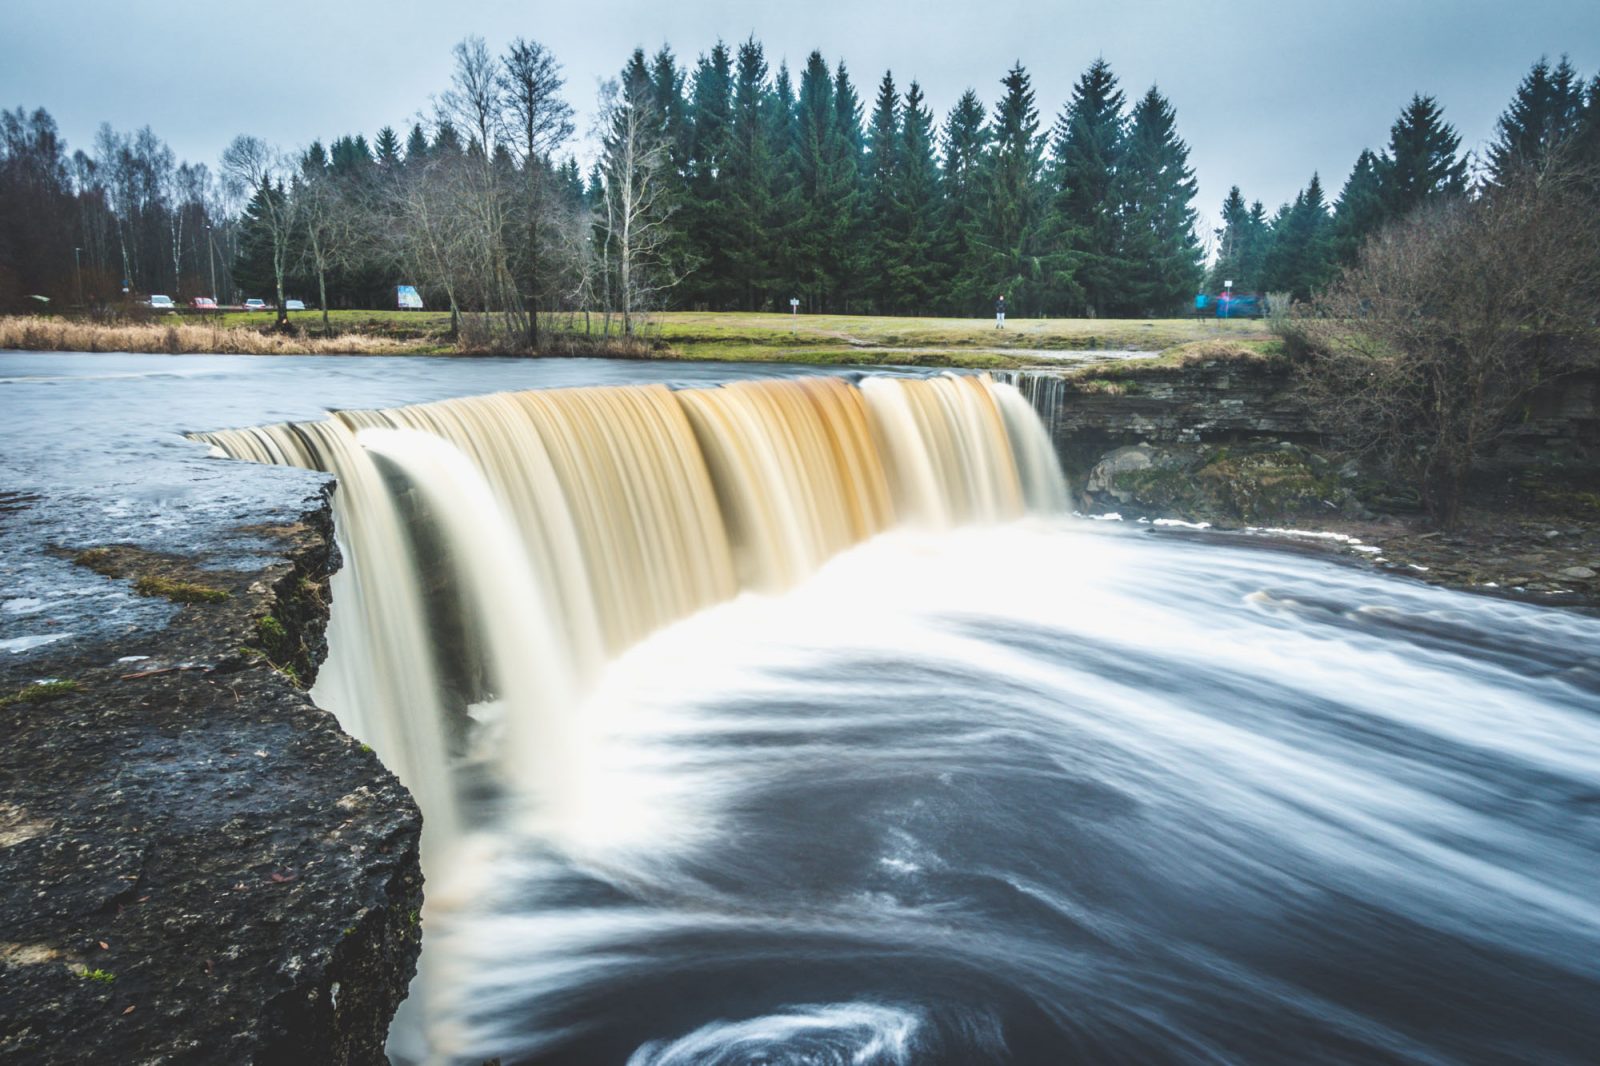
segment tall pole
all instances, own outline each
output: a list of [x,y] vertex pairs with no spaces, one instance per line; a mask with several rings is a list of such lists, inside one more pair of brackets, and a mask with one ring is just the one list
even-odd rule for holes
[[206,226],[208,245],[208,259],[210,270],[212,297],[213,303],[217,302],[217,293],[214,258],[214,246],[212,234],[212,225],[208,222]]
[[81,273],[81,247],[75,246],[74,251],[75,269],[75,273],[77,293],[77,302],[81,310],[83,303],[83,291]]

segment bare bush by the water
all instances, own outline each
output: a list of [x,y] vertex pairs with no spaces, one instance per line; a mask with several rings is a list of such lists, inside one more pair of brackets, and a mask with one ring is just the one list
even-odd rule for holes
[[0,316],[0,349],[55,351],[196,354],[249,354],[272,355],[309,354],[399,354],[408,350],[407,344],[395,339],[349,334],[332,337],[313,337],[277,332],[266,333],[248,329],[192,324],[105,324],[29,316]]
[[1301,357],[1301,381],[1326,430],[1414,487],[1435,523],[1450,526],[1459,514],[1466,474],[1491,443],[1506,430],[1533,388],[1595,355],[1600,304],[1600,213],[1579,174],[1549,168],[1521,174],[1476,200],[1461,199],[1424,209],[1376,235],[1365,247],[1358,262],[1309,305],[1300,305],[1280,329]]

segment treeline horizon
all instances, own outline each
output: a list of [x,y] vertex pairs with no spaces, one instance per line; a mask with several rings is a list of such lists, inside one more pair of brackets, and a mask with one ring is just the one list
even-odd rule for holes
[[867,102],[845,66],[813,52],[799,72],[770,67],[759,41],[716,45],[687,67],[665,46],[652,57],[638,49],[601,95],[601,155],[586,173],[568,149],[573,115],[556,58],[536,42],[517,40],[497,56],[479,38],[457,44],[452,82],[411,130],[349,134],[287,153],[246,135],[229,146],[218,169],[180,162],[148,127],[127,135],[102,125],[89,151],[68,152],[46,110],[0,112],[0,309],[37,309],[34,294],[60,305],[111,306],[131,294],[298,297],[325,307],[393,307],[395,284],[418,284],[431,306],[478,314],[536,347],[539,312],[619,314],[625,332],[639,313],[664,308],[785,312],[793,296],[807,312],[978,316],[1002,293],[1013,315],[1152,317],[1187,312],[1201,288],[1285,292],[1304,300],[1353,262],[1371,234],[1427,205],[1497,184],[1509,171],[1558,152],[1600,159],[1600,75],[1586,80],[1565,60],[1536,62],[1517,88],[1476,171],[1437,99],[1417,95],[1403,108],[1382,148],[1363,151],[1331,200],[1319,174],[1274,213],[1233,186],[1222,206],[1214,262],[1205,269],[1195,207],[1196,186],[1175,109],[1154,85],[1130,103],[1108,62],[1094,62],[1046,127],[1024,66],[1011,67],[991,108],[970,88],[938,119],[915,83],[884,75]]

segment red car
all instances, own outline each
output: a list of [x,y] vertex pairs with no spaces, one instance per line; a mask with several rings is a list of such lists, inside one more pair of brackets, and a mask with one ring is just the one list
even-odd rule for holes
[[191,299],[191,306],[194,309],[211,310],[216,310],[218,306],[215,298],[203,297],[196,297]]

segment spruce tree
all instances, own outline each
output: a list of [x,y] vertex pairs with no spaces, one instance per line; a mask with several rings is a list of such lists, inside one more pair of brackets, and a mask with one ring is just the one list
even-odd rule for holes
[[444,120],[437,123],[432,144],[427,153],[433,157],[450,159],[463,155],[463,146],[459,135],[451,121]]
[[1180,309],[1196,291],[1202,276],[1200,247],[1194,227],[1198,217],[1192,205],[1198,190],[1193,171],[1188,167],[1188,146],[1177,136],[1175,111],[1154,86],[1135,107],[1119,167],[1118,182],[1122,203],[1121,245],[1117,253],[1125,271],[1121,290],[1113,295],[1111,306],[1116,312],[1150,316],[1167,315]]
[[1248,291],[1247,281],[1241,270],[1249,236],[1250,212],[1239,186],[1231,187],[1222,205],[1220,214],[1222,223],[1214,232],[1217,239],[1217,256],[1206,282],[1207,288],[1214,291],[1221,289],[1226,281],[1233,281],[1240,291]]
[[708,55],[701,56],[694,71],[688,116],[691,129],[687,171],[687,195],[681,218],[699,268],[683,284],[685,300],[723,310],[738,302],[739,286],[733,268],[731,254],[734,238],[727,195],[728,170],[733,142],[733,91],[732,58],[726,45],[719,40]]
[[774,214],[775,161],[772,149],[773,133],[772,105],[767,86],[768,69],[762,46],[752,37],[739,46],[726,169],[720,181],[727,232],[727,255],[731,282],[737,285],[739,305],[746,310],[760,309],[778,276],[771,245],[770,227]]
[[1040,275],[1038,252],[1041,216],[1041,177],[1043,146],[1031,80],[1019,61],[1001,81],[1005,92],[996,106],[991,126],[991,146],[982,175],[983,199],[979,223],[975,230],[969,287],[994,295],[1004,295],[1018,315],[1037,311]]
[[896,197],[901,176],[901,124],[898,93],[891,72],[884,73],[870,121],[864,178],[864,232],[862,265],[865,294],[870,297],[873,313],[890,313],[894,303],[894,289],[891,272],[901,251],[900,246],[905,229]]
[[1369,150],[1363,150],[1345,183],[1335,207],[1332,238],[1334,258],[1339,265],[1349,265],[1354,263],[1364,242],[1385,220],[1385,210],[1382,195],[1381,161]]
[[865,180],[866,144],[862,121],[862,106],[842,58],[836,66],[833,91],[837,131],[850,174],[851,195],[843,208],[848,212],[842,231],[843,239],[837,250],[833,289],[840,295],[832,310],[845,313],[868,306],[870,294],[862,291],[866,287],[869,231],[865,207],[867,196]]
[[852,294],[840,290],[849,278],[853,249],[851,245],[859,194],[854,135],[840,125],[843,112],[837,105],[834,80],[819,52],[812,51],[803,72],[796,104],[791,160],[796,183],[796,228],[789,243],[795,258],[795,279],[806,307],[815,311],[838,310]]
[[1260,291],[1265,289],[1265,264],[1272,240],[1271,225],[1262,202],[1258,199],[1252,203],[1240,248],[1239,271],[1248,284],[1236,280],[1237,291]]
[[1572,158],[1575,164],[1592,168],[1600,168],[1600,73],[1590,81],[1585,97],[1585,102],[1572,143]]
[[1415,95],[1392,128],[1389,146],[1379,163],[1380,183],[1386,214],[1391,218],[1403,217],[1422,205],[1443,197],[1460,196],[1466,192],[1467,159],[1459,154],[1460,138],[1452,126],[1443,121],[1441,108],[1432,96]]
[[1122,191],[1117,177],[1124,150],[1124,97],[1107,62],[1097,59],[1076,83],[1068,103],[1055,128],[1050,237],[1052,256],[1051,289],[1067,308],[1095,315],[1109,312],[1122,296],[1127,270],[1121,254]]
[[1546,163],[1569,142],[1578,131],[1584,112],[1584,84],[1566,57],[1552,70],[1545,58],[1538,60],[1520,84],[1509,107],[1498,119],[1496,138],[1487,151],[1491,182],[1502,186],[1516,169],[1527,166],[1537,167]]
[[786,61],[780,61],[767,100],[769,150],[773,161],[771,188],[771,212],[765,223],[775,289],[768,296],[783,310],[788,310],[788,299],[799,293],[801,269],[796,241],[807,222],[794,157],[797,134],[797,102],[795,90]]
[[978,245],[976,235],[984,213],[985,192],[984,187],[989,138],[983,105],[974,91],[968,88],[949,112],[942,132],[943,166],[942,174],[943,198],[938,240],[939,281],[943,294],[938,305],[943,312],[964,316],[983,313],[990,285],[981,266],[976,263]]
[[378,165],[388,171],[394,170],[400,164],[400,143],[397,133],[392,127],[384,126],[378,133],[374,142],[374,152]]
[[405,162],[409,164],[422,162],[427,158],[429,151],[429,144],[427,136],[420,123],[415,123],[410,132],[407,139],[405,153]]
[[933,113],[927,106],[920,86],[913,80],[907,92],[902,116],[899,163],[892,192],[899,220],[897,255],[890,267],[891,301],[898,310],[915,314],[927,314],[937,294],[941,276],[938,261],[941,215],[939,171],[934,149]]
[[[644,84],[648,85],[651,107],[660,122],[659,136],[666,147],[669,163],[656,175],[663,189],[657,205],[664,219],[678,214],[688,197],[689,156],[692,132],[688,119],[688,105],[684,95],[684,75],[669,47],[663,46],[650,61]],[[696,254],[690,229],[680,218],[668,227],[670,234],[656,253],[659,262],[670,275],[681,277],[692,276],[702,261]],[[634,66],[630,63],[629,73],[634,75]],[[642,60],[642,52],[635,52],[636,57]]]
[[1319,176],[1314,174],[1306,189],[1297,195],[1294,203],[1281,211],[1273,226],[1272,242],[1263,269],[1266,288],[1272,291],[1288,291],[1297,300],[1306,300],[1329,279],[1334,267],[1331,222]]
[[[274,211],[281,216],[284,210],[283,204],[287,194],[281,182],[276,185],[263,184],[256,189],[241,214],[232,274],[237,288],[247,296],[253,294],[270,294],[276,291],[277,279],[274,263],[274,240],[269,215]],[[277,202],[275,208],[267,203],[269,197]]]

